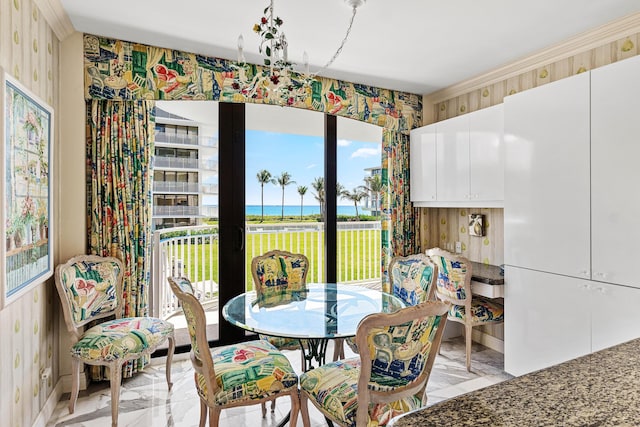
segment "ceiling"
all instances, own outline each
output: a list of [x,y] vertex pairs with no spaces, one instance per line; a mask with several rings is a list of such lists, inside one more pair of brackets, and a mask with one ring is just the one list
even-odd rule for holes
[[[629,14],[640,11],[640,0],[543,0],[529,1],[507,0],[369,0],[358,11],[351,34],[341,54],[330,68],[322,72],[323,76],[419,94],[428,94],[481,74]],[[247,62],[262,64],[258,51],[259,37],[251,30],[261,17],[268,0],[194,0],[175,3],[168,0],[59,0],[77,31],[235,60],[238,34],[243,33]],[[276,0],[275,11],[283,20],[282,30],[286,33],[289,44],[289,58],[301,64],[303,51],[308,51],[312,72],[330,59],[344,36],[351,14],[350,8],[341,0]]]

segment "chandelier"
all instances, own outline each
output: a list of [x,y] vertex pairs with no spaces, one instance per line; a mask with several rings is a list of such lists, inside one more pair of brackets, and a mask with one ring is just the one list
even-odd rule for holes
[[[247,96],[257,96],[257,92],[262,92],[263,96],[282,105],[291,105],[305,98],[312,81],[319,73],[330,67],[343,50],[351,31],[358,7],[364,4],[367,0],[343,0],[353,11],[344,37],[335,52],[323,67],[310,74],[308,54],[305,50],[303,54],[303,66],[300,72],[293,71],[296,64],[289,60],[288,51],[288,42],[284,33],[281,29],[284,21],[274,13],[274,0],[270,0],[270,4],[264,10],[263,15],[258,23],[253,26],[253,31],[261,36],[258,48],[259,53],[263,55],[263,62],[264,66],[260,72],[248,79],[242,91]],[[244,40],[242,33],[238,38],[238,66],[246,77],[244,50]]]

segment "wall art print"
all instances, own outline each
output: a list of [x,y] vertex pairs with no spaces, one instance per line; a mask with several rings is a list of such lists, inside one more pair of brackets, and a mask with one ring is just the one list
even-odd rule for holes
[[0,227],[4,232],[6,243],[2,246],[0,268],[2,288],[1,302],[4,307],[53,274],[53,252],[51,224],[52,202],[52,184],[51,175],[53,136],[53,109],[33,94],[13,78],[0,70],[1,92],[3,102],[2,119],[3,148],[0,155],[1,167],[4,179],[0,180],[0,186],[3,202],[2,213],[3,217]]

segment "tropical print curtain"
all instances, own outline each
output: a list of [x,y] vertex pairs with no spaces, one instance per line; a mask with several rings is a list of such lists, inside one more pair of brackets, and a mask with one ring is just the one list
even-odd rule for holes
[[[102,256],[112,256],[121,259],[125,265],[124,284],[124,316],[144,316],[148,314],[148,286],[150,278],[151,200],[151,154],[153,150],[154,125],[152,113],[154,101],[103,101],[93,100],[87,102],[87,119],[88,227],[90,253]],[[123,377],[128,377],[148,363],[148,358],[131,362],[123,368]],[[109,379],[99,367],[92,367],[92,380]]]
[[409,135],[384,128],[383,132],[382,163],[382,181],[383,185],[382,198],[382,210],[383,214],[382,227],[382,260],[383,290],[390,293],[390,283],[388,275],[388,267],[392,257],[414,254],[420,251],[418,229],[419,231],[419,217],[417,209],[412,207],[410,200],[409,183]]
[[383,177],[386,181],[386,192],[383,196],[383,242],[382,257],[383,287],[388,287],[387,266],[392,256],[409,254],[418,249],[416,243],[416,215],[409,202],[408,158],[408,131],[422,125],[422,97],[419,95],[327,78],[317,77],[309,84],[305,84],[297,73],[291,74],[293,92],[286,98],[274,97],[273,92],[264,89],[267,68],[250,64],[242,65],[230,60],[86,34],[84,38],[85,98],[91,100],[209,100],[225,102],[274,104],[311,110],[374,124],[385,128],[382,157]]

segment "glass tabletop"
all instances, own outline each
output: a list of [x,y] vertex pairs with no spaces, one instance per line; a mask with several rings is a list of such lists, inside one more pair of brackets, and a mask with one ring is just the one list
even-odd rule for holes
[[358,324],[367,314],[383,312],[394,312],[406,306],[401,299],[389,294],[356,285],[334,284],[309,284],[307,291],[287,291],[266,300],[258,300],[254,290],[234,297],[224,305],[222,314],[225,319],[234,325],[244,329],[267,335],[284,337],[317,339],[355,336]]

